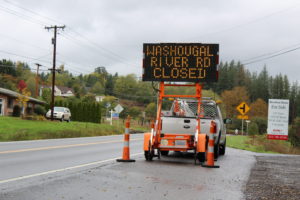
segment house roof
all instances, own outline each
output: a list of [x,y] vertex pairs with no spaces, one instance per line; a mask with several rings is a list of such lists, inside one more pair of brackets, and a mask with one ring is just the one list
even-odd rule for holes
[[[68,87],[63,86],[59,86],[55,85],[55,87],[56,87],[63,93],[68,93],[66,92],[71,91],[73,93],[74,93],[73,89]],[[41,88],[48,88],[52,89],[52,86],[42,85],[41,84]]]
[[62,93],[68,93],[66,92],[71,91],[73,94],[73,92],[72,88],[70,88],[63,86],[55,86],[60,89]]
[[[19,93],[8,89],[2,88],[0,88],[0,94],[3,94],[11,97],[18,98],[19,95],[22,95]],[[46,104],[46,102],[40,100],[35,98],[29,97],[28,97],[30,102],[33,102],[42,104]]]

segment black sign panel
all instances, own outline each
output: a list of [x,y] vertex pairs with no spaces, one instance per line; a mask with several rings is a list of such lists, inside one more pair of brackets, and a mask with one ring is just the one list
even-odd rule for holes
[[147,43],[143,45],[144,60],[143,58],[143,81],[161,81],[184,82],[212,82],[217,81],[218,77],[217,67],[219,60],[219,44],[212,44],[190,43]]

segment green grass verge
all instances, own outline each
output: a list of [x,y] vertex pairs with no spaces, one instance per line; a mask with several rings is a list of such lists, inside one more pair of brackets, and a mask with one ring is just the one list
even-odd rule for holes
[[245,150],[262,153],[273,153],[294,154],[300,154],[300,150],[299,148],[295,148],[290,145],[290,142],[286,141],[272,140],[268,140],[265,135],[249,136],[236,136],[232,135],[234,136],[227,136],[226,141],[226,145],[229,147]]
[[111,126],[107,124],[100,124],[80,122],[74,122],[66,123],[68,122],[50,121],[41,121],[25,120],[18,118],[10,117],[6,117],[0,116],[0,141],[11,141],[30,140],[43,139],[64,138],[81,137],[100,136],[107,135],[120,134],[124,132],[124,128],[123,125],[119,126]]

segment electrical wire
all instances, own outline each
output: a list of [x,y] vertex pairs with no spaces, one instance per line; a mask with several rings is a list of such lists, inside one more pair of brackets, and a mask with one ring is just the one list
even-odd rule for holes
[[247,65],[255,63],[266,60],[272,58],[282,55],[295,51],[300,49],[300,47],[296,47],[298,48],[295,48],[288,50],[272,55],[268,56],[264,58],[248,62],[244,63],[241,64],[243,65]]
[[[74,29],[70,27],[68,29],[75,34],[79,36],[89,43],[91,44],[87,46],[90,46],[102,51],[102,53],[105,53],[105,56],[113,60],[116,60],[123,63],[127,65],[131,65],[130,63],[124,62],[125,58],[123,58],[119,55],[108,49],[100,45],[93,41],[92,41]],[[11,1],[3,0],[5,2],[22,9],[31,13],[38,16],[42,17],[46,19],[55,22],[59,22],[56,20],[54,20],[50,18],[43,15],[38,14],[38,13],[26,8],[20,6],[10,2]],[[19,17],[29,17],[29,16],[22,14],[14,10],[9,9],[9,8],[6,7],[1,6],[7,10],[3,10],[9,12],[9,13],[15,15]],[[68,35],[70,40],[76,41],[77,45],[79,40],[78,40],[74,37],[65,33],[65,35]],[[38,24],[41,25],[47,24],[47,22],[39,20],[38,20]],[[32,20],[37,20],[36,18],[30,17],[31,20],[30,21],[33,22]]]

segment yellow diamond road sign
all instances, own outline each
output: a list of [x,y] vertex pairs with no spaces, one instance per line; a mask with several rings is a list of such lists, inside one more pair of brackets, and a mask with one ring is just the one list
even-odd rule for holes
[[244,102],[243,102],[236,107],[236,109],[242,114],[240,115],[245,115],[250,109],[250,107]]

